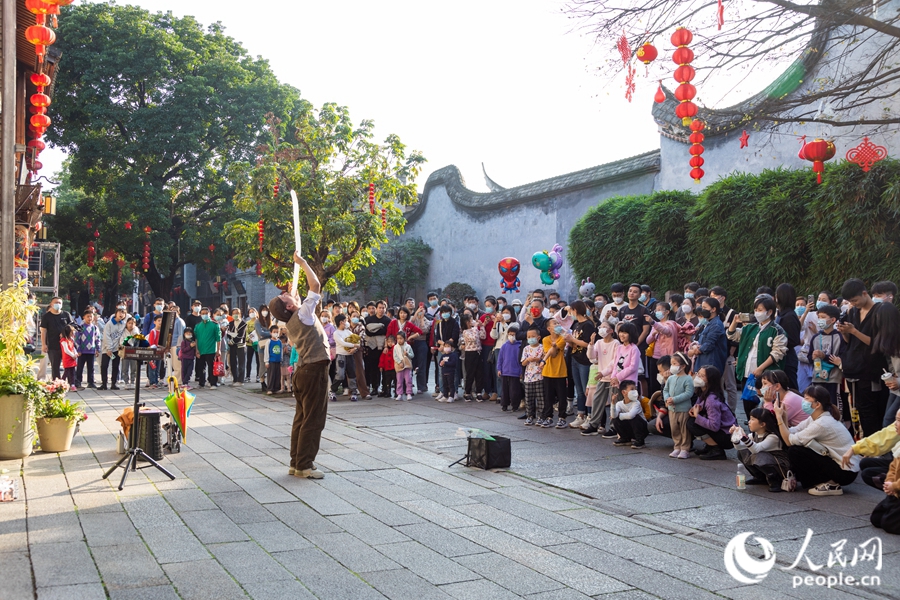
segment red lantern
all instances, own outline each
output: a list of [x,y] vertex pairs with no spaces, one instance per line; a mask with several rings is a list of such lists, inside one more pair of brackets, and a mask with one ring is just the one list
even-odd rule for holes
[[214,244],[210,244],[210,245],[208,248],[211,253],[214,253],[215,249],[216,248]]
[[277,199],[277,197],[279,193],[280,186],[279,185],[279,179],[276,175],[274,186],[273,198]]
[[374,183],[369,183],[369,200],[370,210],[371,214],[375,215],[375,188]]
[[689,141],[693,144],[702,144],[705,138],[704,134],[697,132],[693,132],[689,137]]
[[46,128],[50,126],[51,122],[50,118],[44,114],[34,114],[30,119],[30,123],[36,128]]
[[42,169],[43,166],[41,162],[37,160],[33,160],[27,163],[27,165],[28,169],[33,172],[36,172]]
[[149,235],[152,231],[152,229],[149,225],[144,228],[144,232],[149,236]]
[[25,8],[36,15],[58,14],[58,7],[50,3],[43,0],[25,0]]
[[43,90],[43,89],[51,84],[51,79],[47,74],[41,73],[33,73],[30,77],[31,83],[37,87],[39,92]]
[[701,156],[697,155],[698,156],[692,156],[690,162],[690,166],[696,168],[703,166],[704,162],[705,162],[703,158]]
[[654,97],[654,101],[657,103],[661,103],[665,102],[666,96],[661,86],[661,80],[658,86],[658,89]]
[[48,3],[53,4],[59,6],[67,6],[73,3],[75,1],[73,0],[44,0]]
[[46,46],[54,44],[56,40],[56,33],[51,29],[43,25],[44,19],[44,15],[37,15],[36,20],[39,24],[28,27],[25,32],[25,37],[27,41],[35,45],[35,53],[40,63],[43,63]]
[[34,106],[33,105],[29,107],[29,112],[34,115],[35,114],[46,114],[47,110],[46,107],[42,107]]
[[702,120],[696,119],[690,123],[690,129],[695,132],[702,132],[705,128],[705,124]]
[[692,179],[694,179],[695,183],[699,183],[705,174],[701,168],[698,167],[691,170],[690,175]]
[[690,48],[686,47],[678,47],[673,53],[672,59],[674,63],[680,66],[687,65],[694,60],[694,52]]
[[824,171],[824,162],[834,157],[836,153],[836,148],[833,141],[828,141],[818,138],[813,141],[806,143],[801,149],[801,158],[813,162],[813,170],[817,175],[817,183],[821,185],[822,179],[822,174]]
[[672,44],[677,47],[686,46],[691,43],[693,36],[691,32],[687,29],[679,26],[672,35],[670,39]]
[[387,226],[386,215],[386,208],[382,208],[381,212],[382,222],[382,226],[385,231]]
[[689,138],[692,145],[689,151],[692,157],[689,164],[693,168],[690,174],[696,183],[700,183],[700,181],[704,175],[704,171],[700,167],[704,164],[704,160],[701,156],[704,150],[702,143],[706,137],[701,133],[705,128],[705,124],[700,119],[694,119],[690,124],[690,128],[692,132]]
[[693,99],[696,95],[696,87],[689,83],[683,83],[677,87],[675,91],[675,98],[680,102],[684,102]]
[[684,101],[676,107],[676,116],[682,119],[683,125],[688,125],[693,117],[697,115],[698,111],[697,107],[692,101]]
[[27,145],[29,148],[33,148],[38,154],[47,148],[45,143],[39,139],[34,139],[29,141]]
[[646,41],[637,51],[635,56],[646,65],[648,65],[658,57],[658,50],[650,43]]
[[692,81],[696,74],[695,70],[692,66],[685,64],[678,67],[675,71],[673,76],[675,80],[679,83],[686,83]]
[[704,153],[704,148],[702,145],[696,144],[697,145],[692,145],[690,149],[689,148],[689,153],[693,156],[698,156]]
[[50,97],[43,93],[35,93],[30,97],[30,101],[33,106],[40,107],[46,107],[50,105],[52,101]]
[[260,261],[257,261],[256,266],[256,274],[257,276],[261,276],[262,274],[262,265]]
[[260,219],[258,223],[258,230],[259,252],[263,254],[264,236],[264,220]]
[[100,236],[100,234],[98,230],[95,230],[94,235],[95,238],[99,238]]
[[87,244],[87,267],[93,268],[95,264],[95,246],[93,241],[89,241]]

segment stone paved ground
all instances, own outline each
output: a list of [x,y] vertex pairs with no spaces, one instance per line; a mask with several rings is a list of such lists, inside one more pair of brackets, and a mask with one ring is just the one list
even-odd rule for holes
[[[122,493],[99,476],[115,459],[116,415],[130,402],[127,392],[82,392],[90,413],[70,452],[57,455],[38,452],[23,461],[2,461],[0,467],[19,477],[24,499],[0,506],[0,599],[138,599],[319,598],[328,599],[409,598],[639,599],[900,597],[900,539],[871,528],[867,517],[879,494],[861,484],[851,485],[843,497],[815,498],[805,493],[771,494],[761,489],[734,490],[734,462],[673,461],[667,441],[651,437],[645,450],[614,448],[609,440],[582,437],[574,430],[535,430],[491,403],[443,405],[421,396],[409,404],[389,400],[333,403],[317,464],[328,474],[323,481],[300,480],[287,475],[287,445],[293,406],[290,398],[272,399],[244,387],[199,391],[186,447],[163,461],[178,477],[172,482],[151,468],[131,475]],[[881,574],[881,587],[792,588],[793,576],[812,572],[773,570],[759,585],[741,585],[724,571],[723,548],[732,535],[749,530],[772,541],[780,567],[790,566],[809,527],[815,532],[806,555],[815,562],[825,562],[832,544],[847,539],[847,553],[879,532],[883,545],[883,570],[874,572],[870,563],[844,567],[845,575]],[[465,452],[465,440],[453,437],[458,426],[481,428],[513,439],[512,471],[488,472],[447,465]],[[162,408],[161,391],[143,394],[149,403]]]

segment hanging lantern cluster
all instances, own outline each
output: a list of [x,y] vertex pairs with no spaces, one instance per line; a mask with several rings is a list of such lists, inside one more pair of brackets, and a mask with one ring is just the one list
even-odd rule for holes
[[261,255],[263,251],[264,241],[264,220],[260,219],[258,222],[258,235],[259,251]]
[[698,184],[705,174],[701,167],[704,163],[702,156],[705,148],[701,145],[705,138],[702,132],[705,128],[705,124],[700,119],[694,119],[690,125],[692,132],[689,139],[692,145],[689,151],[691,155],[690,164],[692,168],[690,175],[693,180]]
[[88,279],[89,287],[89,293],[92,297],[93,296],[95,291],[93,278],[92,277]]
[[671,42],[676,48],[672,57],[673,62],[679,67],[675,69],[674,77],[679,84],[675,91],[675,96],[679,103],[676,109],[676,117],[681,118],[684,126],[690,125],[692,118],[696,116],[698,111],[697,107],[692,101],[696,95],[696,88],[690,83],[697,74],[691,64],[694,58],[694,53],[688,46],[693,38],[692,32],[680,26],[671,36]]
[[386,208],[382,208],[381,210],[381,214],[382,224],[383,230],[386,230],[387,226],[386,212]]
[[817,175],[817,184],[822,184],[822,174],[824,171],[824,162],[829,160],[835,156],[836,152],[836,148],[833,142],[818,138],[810,142],[804,142],[798,155],[801,159],[813,162],[813,170]]
[[95,244],[92,240],[87,243],[87,266],[92,269],[95,265],[96,252],[95,248]]
[[150,234],[152,230],[148,225],[144,230],[146,235],[146,238],[144,243],[142,259],[142,268],[144,272],[149,271],[150,265],[150,251],[151,247],[150,242]]
[[375,187],[374,183],[369,183],[368,197],[371,215],[375,215]]
[[117,284],[120,285],[122,284],[122,270],[126,263],[123,259],[119,258],[116,262],[118,269],[117,280]]

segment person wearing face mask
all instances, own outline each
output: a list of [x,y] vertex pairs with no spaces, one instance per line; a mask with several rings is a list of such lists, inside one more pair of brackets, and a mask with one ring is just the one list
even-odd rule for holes
[[736,419],[724,401],[721,372],[713,366],[705,366],[700,368],[693,380],[694,387],[698,390],[698,401],[690,408],[688,415],[687,428],[691,436],[700,438],[707,445],[694,451],[703,460],[728,460],[724,450],[733,448],[731,437],[731,427],[736,424]]
[[[455,349],[459,346],[460,332],[459,324],[452,318],[452,305],[448,304],[442,306],[432,327],[432,351],[435,356],[437,379],[438,384],[443,386],[443,368],[441,364],[444,357],[440,355],[440,349],[446,343]],[[453,361],[455,386],[448,390],[437,391],[431,395],[436,398],[442,395],[446,397],[455,396],[459,384],[458,371],[456,364],[460,361]]]
[[[784,357],[784,370],[787,375],[792,388],[797,389],[797,378],[799,363],[797,352],[802,343],[801,336],[802,328],[800,318],[795,310],[795,302],[797,297],[795,289],[790,283],[782,283],[776,288],[775,300],[778,311],[776,322],[783,330],[786,336],[788,349]],[[800,311],[805,315],[805,307]]]
[[242,386],[244,381],[244,373],[246,345],[247,323],[242,319],[241,310],[236,308],[232,312],[232,318],[226,328],[225,337],[229,350],[229,362],[230,368],[233,378],[232,386]]
[[832,404],[828,392],[820,386],[813,385],[804,391],[803,410],[810,417],[794,427],[789,427],[786,415],[786,409],[782,403],[776,403],[774,409],[781,438],[787,446],[787,451],[792,470],[800,484],[807,489],[810,495],[819,496],[843,495],[842,487],[850,484],[856,479],[859,469],[859,457],[852,454],[847,466],[843,465],[843,457],[854,445],[853,437],[844,425],[839,421],[840,413]]
[[[184,330],[186,326],[185,322],[180,316],[180,308],[173,302],[169,302],[165,309],[168,312],[174,313],[174,321],[169,351],[169,358],[167,365],[166,377],[173,376],[181,376],[182,370],[178,353],[178,349],[181,343]],[[183,383],[188,383],[184,380]]]
[[[673,451],[669,456],[673,458],[684,459],[689,458],[692,447],[692,438],[688,429],[688,421],[691,402],[695,391],[693,378],[691,374],[691,363],[689,358],[681,352],[677,352],[670,359],[667,375],[663,373],[664,383],[662,397],[667,414],[670,431],[673,442]],[[658,417],[654,427],[662,434],[664,430],[662,417]]]
[[202,304],[199,300],[192,301],[191,309],[189,313],[184,319],[185,323],[185,327],[189,327],[192,329],[202,320],[200,315]]
[[41,318],[39,326],[41,334],[42,353],[46,355],[51,368],[51,375],[54,380],[61,378],[62,351],[60,345],[60,336],[64,333],[67,326],[74,324],[74,320],[68,312],[62,311],[62,297],[53,297],[50,302],[48,309]]
[[873,302],[880,303],[888,303],[893,304],[898,292],[897,285],[892,282],[892,281],[887,280],[874,283],[871,290]]
[[497,299],[492,296],[487,296],[484,301],[484,311],[475,317],[481,322],[485,335],[481,357],[481,379],[478,385],[478,391],[482,392],[482,398],[486,400],[497,401],[499,389],[497,385],[496,368],[497,353],[492,352],[499,340],[493,336],[494,320],[497,314]]
[[589,379],[592,364],[587,351],[597,330],[594,324],[588,316],[588,306],[583,300],[575,300],[569,310],[569,315],[574,313],[575,317],[571,333],[565,333],[564,338],[568,346],[571,370],[570,374],[574,384],[574,391],[576,403],[577,417],[568,427],[579,428],[588,421],[586,404]]
[[645,315],[645,322],[651,326],[651,331],[647,339],[648,344],[653,344],[652,356],[648,357],[648,373],[652,376],[648,377],[648,396],[652,396],[655,392],[660,391],[661,386],[653,376],[657,371],[657,361],[664,356],[671,356],[677,349],[677,340],[680,333],[680,329],[677,324],[669,319],[670,313],[670,308],[668,303],[664,301],[658,301],[655,306],[654,315],[655,319],[649,315]]
[[499,350],[496,361],[496,373],[501,379],[501,410],[505,412],[518,409],[523,396],[520,378],[522,374],[522,367],[519,356],[521,351],[521,343],[516,339],[515,330],[507,330],[505,336],[506,340]]
[[148,335],[153,326],[153,323],[156,317],[162,315],[165,307],[165,300],[159,297],[154,300],[153,308],[144,318],[142,324],[142,335]]
[[[507,305],[494,314],[491,319],[485,325],[490,328],[491,338],[495,340],[493,349],[494,359],[492,359],[492,364],[496,365],[496,361],[502,348],[506,343],[507,339],[507,335],[510,330],[511,325],[516,325],[512,332],[513,337],[518,329],[518,325],[515,312],[512,306]],[[502,402],[502,377],[497,376],[495,387],[500,393],[499,398]],[[519,350],[523,345],[519,342]],[[514,406],[512,410],[516,410],[517,406]]]
[[[758,382],[765,371],[770,368],[782,369],[784,356],[787,352],[787,338],[780,326],[774,322],[776,305],[772,297],[762,296],[755,301],[754,310],[755,323],[748,323],[738,328],[739,319],[734,320],[727,331],[727,338],[739,344],[736,365],[736,377],[741,390],[745,380],[752,374]],[[755,402],[744,402],[744,408],[749,421],[749,411],[756,406]]]
[[428,320],[433,321],[436,319],[440,309],[438,295],[434,292],[428,292],[425,310],[425,315]]
[[610,311],[614,308],[619,309],[624,307],[625,301],[625,295],[626,291],[624,285],[620,283],[615,283],[611,285],[610,293],[611,301],[603,306],[600,315],[600,321],[608,321],[610,317]]
[[378,365],[381,353],[384,347],[388,327],[392,321],[385,313],[388,305],[383,301],[378,301],[375,306],[375,314],[370,314],[362,320],[366,331],[364,354],[365,372],[365,378],[371,390],[377,390],[380,384],[380,371]]
[[541,332],[542,338],[549,336],[548,323],[548,318],[544,317],[544,304],[542,299],[533,299],[530,304],[527,310],[522,309],[525,315],[520,324],[520,328],[517,334],[517,338],[521,343],[527,339],[527,329],[534,328]]
[[[256,334],[258,342],[257,346],[258,364],[264,366],[266,357],[265,354],[265,341],[271,339],[270,329],[273,322],[268,309],[267,305],[260,305],[258,312],[258,318],[254,325],[254,330]],[[261,385],[262,390],[266,390],[267,382],[266,372],[262,372],[257,380]]]
[[695,369],[706,365],[711,365],[717,368],[720,372],[724,372],[728,350],[728,342],[723,322],[718,316],[720,307],[718,301],[709,297],[702,301],[700,313],[702,330],[695,336],[695,340],[687,354],[694,359]]
[[629,446],[634,449],[640,449],[645,447],[645,440],[648,434],[648,427],[640,400],[640,395],[635,381],[623,380],[619,384],[619,388],[622,394],[621,398],[612,409],[612,423],[617,435],[614,446]]
[[178,352],[181,365],[181,376],[185,389],[189,389],[188,383],[193,372],[197,354],[197,345],[192,328],[185,327]]
[[782,403],[785,408],[785,415],[789,426],[796,426],[808,417],[802,410],[803,397],[790,389],[786,374],[781,370],[769,370],[764,373],[759,384],[760,392],[764,402],[763,408],[772,411],[776,403]]
[[566,391],[567,371],[564,354],[566,344],[562,325],[555,321],[550,321],[547,326],[550,330],[549,335],[543,338],[544,359],[542,372],[543,382],[543,410],[541,416],[541,427],[548,428],[553,426],[553,413],[554,405],[557,405],[557,415],[556,428],[564,428],[568,426],[566,421],[567,405],[568,404]]
[[218,323],[212,320],[208,308],[203,307],[201,311],[201,321],[194,329],[194,336],[197,343],[196,350],[197,354],[196,375],[199,388],[203,388],[206,383],[206,370],[209,369],[209,380],[211,388],[216,388],[218,384],[218,377],[214,375],[213,366],[215,361],[219,356],[219,344],[221,340],[221,329]]
[[841,409],[845,423],[850,421],[849,405],[844,412],[839,392],[843,376],[840,357],[843,341],[841,334],[837,331],[835,326],[841,315],[840,310],[835,306],[825,302],[820,307],[817,303],[817,332],[810,338],[806,357],[808,364],[812,366],[812,383],[823,387],[828,391],[833,404]]
[[699,324],[699,316],[695,313],[696,305],[694,298],[684,298],[681,303],[679,311],[677,312],[676,321],[679,325],[683,327],[688,324],[692,325],[695,329]]
[[[542,373],[545,355],[543,347],[540,342],[540,332],[535,328],[531,328],[526,332],[527,345],[523,347],[520,362],[524,369],[523,383],[526,408],[526,417],[524,425],[528,426],[535,425],[543,425],[543,420],[537,417],[544,409],[543,380]],[[519,341],[518,334],[515,338]]]
[[245,381],[250,381],[254,361],[257,361],[257,371],[256,382],[259,382],[259,372],[258,353],[259,337],[255,330],[255,326],[258,319],[258,311],[251,306],[248,311],[248,315],[244,320],[246,324],[246,340],[247,344],[246,351],[246,361],[244,373]]
[[585,394],[591,398],[591,416],[582,426],[582,435],[588,436],[597,435],[603,432],[607,422],[607,406],[609,402],[611,393],[611,371],[620,343],[616,336],[614,325],[607,322],[601,322],[597,333],[591,336],[591,342],[587,349],[588,357],[592,364],[589,374],[588,389],[593,388],[593,392]]
[[112,368],[111,390],[119,390],[118,384],[120,365],[120,358],[118,352],[124,338],[126,319],[127,315],[124,309],[117,309],[113,316],[107,324],[103,332],[100,351],[102,355],[101,362],[101,383],[100,390],[106,390],[108,385],[108,370],[111,362]]

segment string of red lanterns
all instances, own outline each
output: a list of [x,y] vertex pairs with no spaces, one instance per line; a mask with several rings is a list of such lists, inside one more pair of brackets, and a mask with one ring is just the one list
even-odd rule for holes
[[145,235],[146,233],[146,238],[144,242],[142,260],[142,268],[144,272],[149,271],[150,265],[150,250],[151,252],[150,234],[152,230],[150,226],[144,228]]
[[374,183],[370,182],[369,185],[368,196],[371,215],[375,215],[375,187]]
[[694,36],[687,28],[677,27],[671,38],[671,42],[676,48],[672,56],[673,62],[679,66],[675,71],[674,76],[679,85],[675,92],[675,96],[679,103],[676,109],[676,116],[682,119],[682,124],[686,126],[690,125],[692,118],[696,116],[698,111],[697,107],[692,101],[696,94],[696,88],[690,82],[696,74],[694,69],[690,65],[694,58],[694,52],[688,47]]
[[692,131],[689,140],[692,145],[689,151],[691,155],[690,164],[692,168],[690,175],[693,180],[699,184],[705,173],[701,167],[704,163],[702,156],[704,149],[702,143],[706,137],[701,133],[705,128],[705,124],[700,119],[694,119],[691,123],[690,127]]

